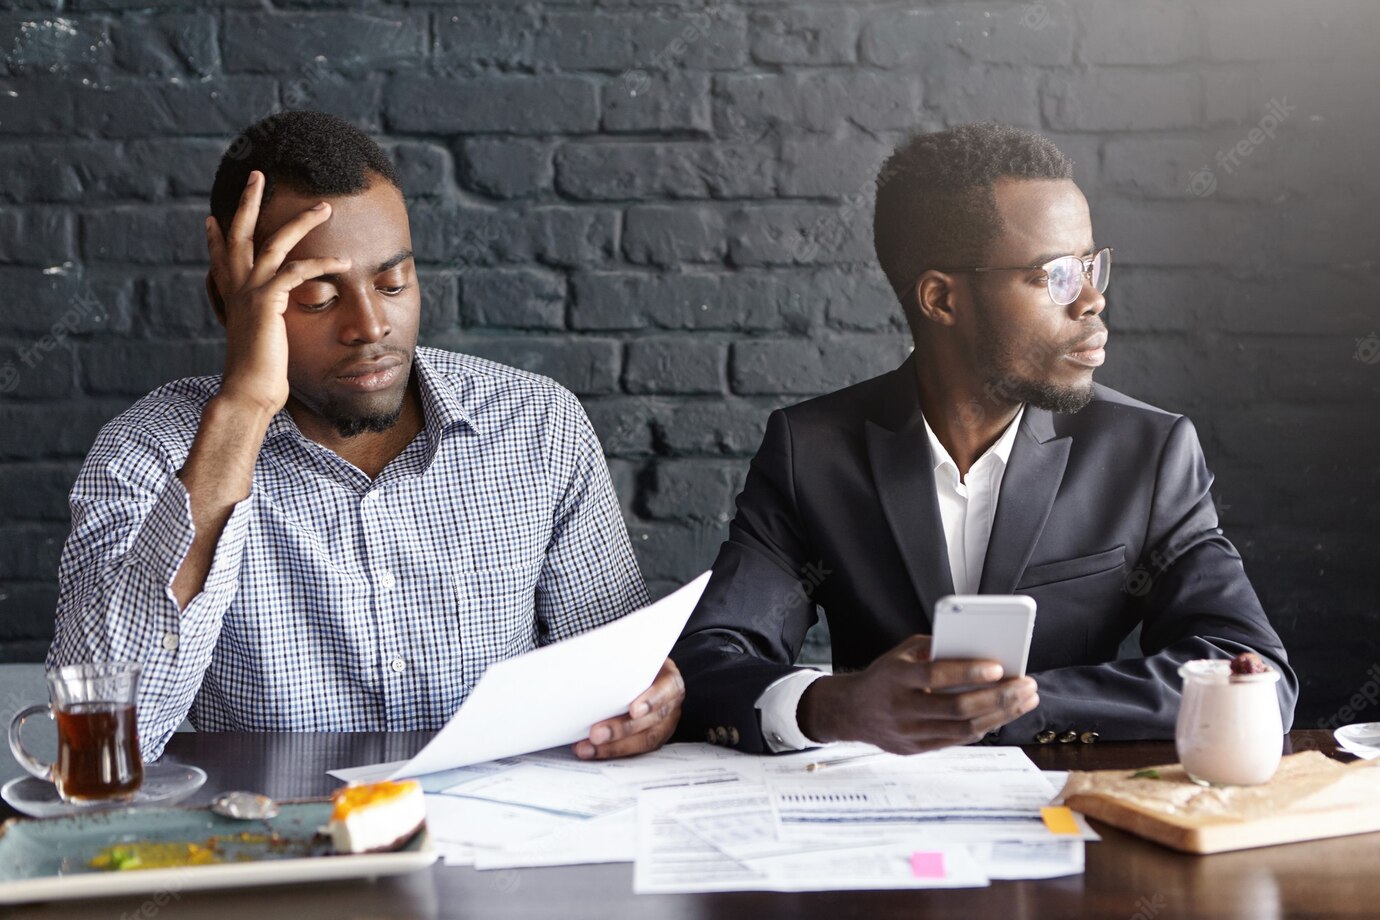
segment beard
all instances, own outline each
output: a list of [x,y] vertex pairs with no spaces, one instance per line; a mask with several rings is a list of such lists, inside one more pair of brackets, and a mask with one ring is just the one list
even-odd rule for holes
[[1084,409],[1095,395],[1091,377],[1085,382],[1062,384],[1051,381],[1049,372],[1050,364],[1062,361],[1062,356],[1087,339],[1091,333],[1105,328],[1100,319],[1092,321],[1091,328],[1065,342],[1054,343],[1032,342],[1021,343],[1013,339],[991,319],[992,313],[980,304],[977,311],[978,325],[982,339],[989,347],[978,357],[977,364],[985,396],[995,403],[1025,403],[1052,412],[1072,414]]
[[365,433],[379,433],[388,431],[396,425],[399,420],[402,409],[402,400],[400,399],[398,407],[390,412],[359,415],[348,414],[336,406],[327,406],[322,416],[334,426],[338,434],[344,438],[352,438]]

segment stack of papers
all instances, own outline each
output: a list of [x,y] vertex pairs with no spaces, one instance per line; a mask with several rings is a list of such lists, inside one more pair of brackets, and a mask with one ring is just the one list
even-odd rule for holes
[[[352,782],[419,776],[426,792],[428,828],[445,861],[482,870],[608,862],[634,862],[634,888],[642,893],[754,890],[786,891],[986,886],[991,879],[1058,877],[1084,871],[1084,841],[1098,839],[1080,815],[1050,804],[1063,782],[1043,775],[1019,748],[954,748],[902,758],[866,745],[841,744],[780,756],[749,755],[706,744],[674,744],[638,758],[594,763],[578,760],[568,748],[597,722],[621,714],[652,681],[708,581],[707,573],[665,599],[595,630],[490,667],[460,710],[426,747],[409,761],[334,770],[331,775]],[[520,719],[513,716],[514,701],[524,701]],[[832,763],[822,771],[808,768],[824,759]]]

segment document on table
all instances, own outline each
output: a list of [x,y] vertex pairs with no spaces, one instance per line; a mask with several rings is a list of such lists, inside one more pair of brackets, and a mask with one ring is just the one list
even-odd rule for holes
[[660,893],[753,890],[795,891],[888,888],[979,887],[989,882],[966,847],[900,839],[842,844],[820,839],[783,845],[774,838],[771,794],[765,785],[742,784],[728,787],[682,788],[641,793],[637,810],[638,838],[633,887],[637,893]]
[[711,573],[707,572],[660,601],[595,629],[490,666],[462,706],[429,744],[409,761],[333,770],[329,774],[348,782],[419,776],[572,743],[584,738],[593,724],[624,713],[631,702],[650,686],[706,586]]

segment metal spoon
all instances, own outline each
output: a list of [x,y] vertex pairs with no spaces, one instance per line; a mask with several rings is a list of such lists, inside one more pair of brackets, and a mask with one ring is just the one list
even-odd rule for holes
[[277,802],[266,795],[245,791],[231,791],[216,796],[209,807],[212,812],[232,819],[249,821],[271,819],[279,813],[279,806]]

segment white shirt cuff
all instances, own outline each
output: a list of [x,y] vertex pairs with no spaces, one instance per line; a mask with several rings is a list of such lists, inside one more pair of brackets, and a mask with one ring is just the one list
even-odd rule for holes
[[820,671],[811,669],[798,671],[781,678],[767,687],[756,701],[755,706],[760,712],[760,723],[765,743],[773,753],[792,751],[821,746],[819,742],[814,741],[803,734],[798,725],[797,711],[799,702],[805,691],[814,681],[827,675]]

